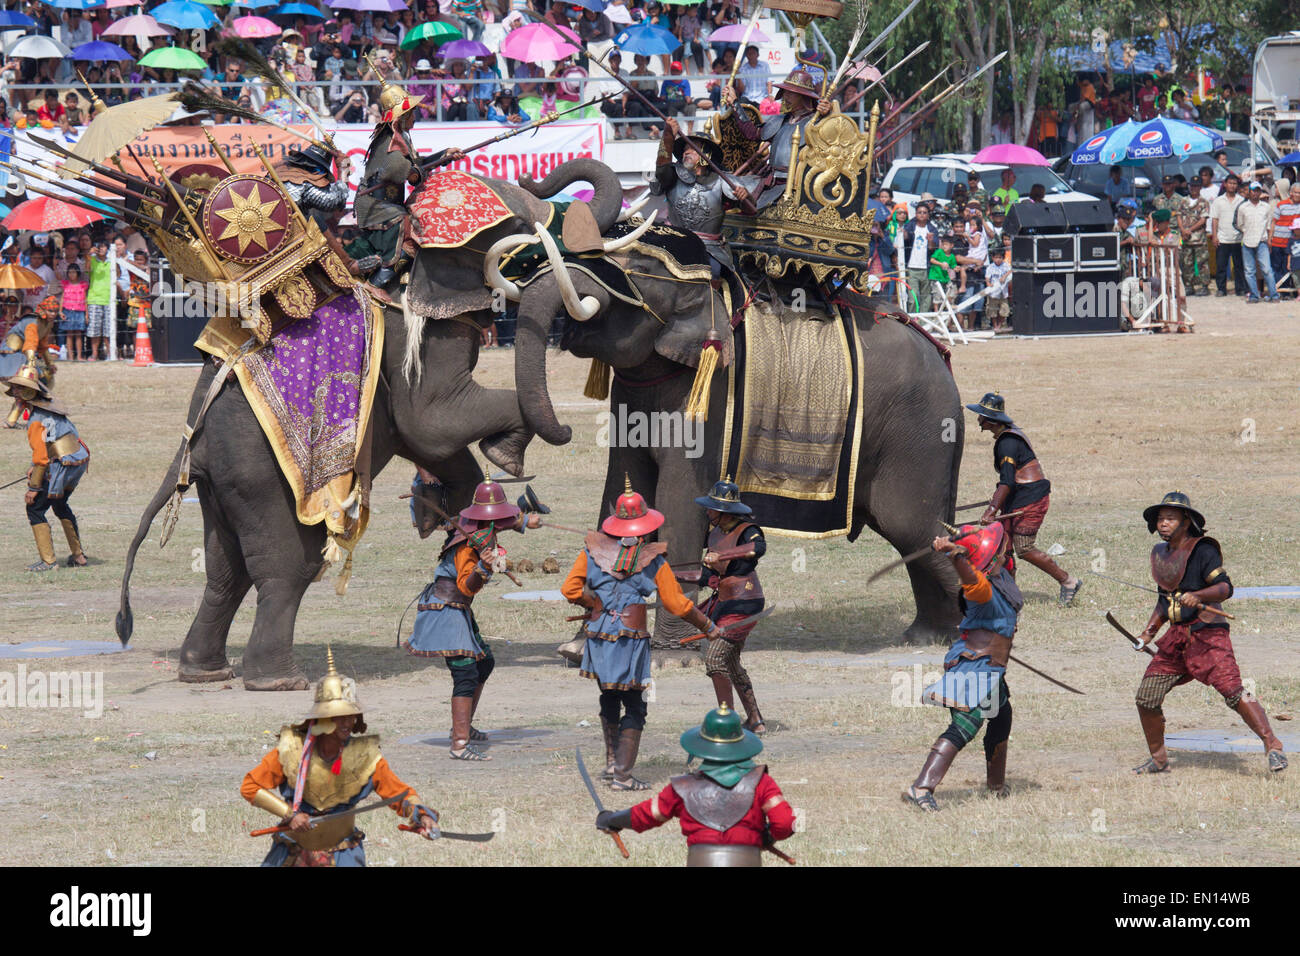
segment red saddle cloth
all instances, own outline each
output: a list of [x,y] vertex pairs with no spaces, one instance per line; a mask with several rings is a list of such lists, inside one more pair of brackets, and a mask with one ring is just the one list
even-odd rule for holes
[[489,185],[470,175],[456,170],[443,170],[431,176],[409,204],[413,237],[420,246],[426,248],[448,248],[460,246],[482,231],[496,225],[514,214]]

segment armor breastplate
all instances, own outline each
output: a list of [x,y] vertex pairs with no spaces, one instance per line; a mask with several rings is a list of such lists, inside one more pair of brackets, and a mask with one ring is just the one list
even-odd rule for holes
[[729,790],[700,772],[671,778],[670,784],[683,801],[686,810],[692,818],[706,827],[723,833],[734,826],[749,812],[755,801],[757,786],[767,767],[760,766],[749,772]]
[[703,179],[691,176],[679,167],[677,171],[677,180],[668,192],[669,216],[670,224],[678,228],[716,236],[721,232],[724,209],[721,179],[715,173]]
[[[1012,427],[1007,429],[998,436],[1000,438],[1004,435],[1011,434],[1021,439],[1034,457],[1028,462],[1016,470],[1015,475],[1016,484],[1026,484],[1045,479],[1045,475],[1027,437],[1020,429]],[[995,471],[999,471],[999,455],[997,449],[997,442],[995,442],[994,451],[994,463]]]
[[794,131],[800,129],[802,138],[802,131],[807,122],[807,118],[798,120],[789,119],[788,116],[782,116],[780,124],[769,136],[766,123],[764,129],[764,138],[770,142],[769,164],[775,169],[781,172],[788,172],[792,160]]
[[468,607],[473,604],[474,596],[461,591],[458,586],[455,556],[461,544],[457,543],[445,550],[443,558],[435,571],[435,579],[433,583],[433,596],[442,603],[462,604]]
[[[1160,542],[1152,549],[1151,560],[1152,576],[1162,593],[1168,597],[1168,616],[1171,624],[1188,624],[1197,620],[1209,624],[1223,625],[1226,621],[1222,616],[1203,611],[1198,612],[1184,607],[1171,596],[1178,591],[1197,591],[1211,583],[1203,581],[1188,581],[1184,585],[1187,565],[1196,546],[1202,541],[1209,541],[1215,548],[1219,548],[1218,542],[1211,538],[1203,537],[1190,538],[1180,549],[1171,549],[1167,542]],[[1222,604],[1217,602],[1206,604],[1208,608],[1222,610]]]
[[[765,600],[756,570],[744,575],[735,575],[729,574],[734,558],[719,573],[718,597],[720,602],[739,600]],[[737,547],[742,533],[755,523],[743,521],[729,532],[724,532],[718,527],[711,529],[708,540],[708,550],[718,552]]]
[[[378,735],[365,734],[350,737],[342,752],[340,774],[334,775],[325,761],[314,754],[308,768],[302,801],[322,814],[355,800],[369,784],[381,757]],[[309,830],[288,835],[295,842],[307,850],[320,850],[332,848],[349,836],[355,828],[355,814],[347,814],[321,823]],[[277,748],[286,780],[285,785],[291,791],[295,787],[305,739],[302,733],[287,727],[282,730]]]

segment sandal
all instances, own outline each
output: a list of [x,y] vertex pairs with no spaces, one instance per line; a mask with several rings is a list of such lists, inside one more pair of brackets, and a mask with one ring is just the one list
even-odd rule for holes
[[910,786],[902,795],[903,800],[910,803],[927,812],[939,812],[939,808],[933,796],[932,791],[918,790],[914,786]]
[[610,789],[616,791],[646,791],[651,789],[649,784],[634,777],[629,775],[626,781],[621,781],[615,778],[609,783]]
[[[470,741],[478,742],[487,741],[490,739],[488,735],[478,730],[471,725],[469,736]],[[449,730],[449,739],[454,731]]]
[[27,566],[26,570],[30,572],[45,572],[59,568],[57,563],[48,563],[43,561],[39,561],[31,565]]
[[760,737],[767,735],[767,729],[764,722],[761,721],[752,725],[746,724],[743,728]]
[[1273,772],[1279,772],[1286,769],[1288,765],[1287,759],[1281,750],[1268,751],[1267,758],[1269,770]]
[[492,760],[491,756],[485,754],[467,745],[461,751],[451,750],[450,754],[451,759],[470,761],[483,761]]
[[1169,772],[1168,764],[1162,765],[1158,764],[1153,758],[1148,758],[1148,760],[1138,767],[1133,768],[1133,773],[1138,774],[1152,774]]
[[88,564],[88,559],[84,553],[80,555],[70,555],[65,562],[67,567],[86,567]]

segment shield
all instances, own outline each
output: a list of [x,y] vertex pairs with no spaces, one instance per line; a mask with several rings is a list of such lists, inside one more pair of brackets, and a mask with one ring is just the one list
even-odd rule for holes
[[249,265],[271,257],[287,238],[291,211],[288,197],[273,183],[252,175],[235,175],[218,184],[209,195],[203,206],[203,228],[214,247],[223,257]]

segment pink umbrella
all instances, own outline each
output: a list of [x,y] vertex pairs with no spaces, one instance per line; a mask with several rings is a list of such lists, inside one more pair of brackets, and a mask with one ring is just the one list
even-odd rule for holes
[[881,72],[874,66],[868,63],[864,63],[850,69],[847,73],[845,79],[863,79],[871,83],[873,83],[881,78]]
[[168,36],[176,33],[173,28],[160,24],[151,16],[147,14],[142,14],[125,17],[115,22],[103,31],[102,36]]
[[272,37],[282,34],[281,28],[271,21],[262,17],[252,15],[248,15],[233,19],[232,24],[234,34],[239,37],[249,39],[256,39]]
[[136,0],[107,0],[105,7],[108,9],[113,9],[137,6],[142,5]]
[[1023,165],[1048,166],[1049,162],[1040,152],[1032,148],[1015,144],[998,144],[983,148],[973,158],[973,162],[1004,165]]
[[534,23],[516,29],[507,34],[500,46],[500,52],[506,57],[530,63],[561,60],[579,51],[583,43],[574,31],[562,26],[557,29],[573,42],[563,42],[548,24]]
[[[747,24],[731,24],[715,30],[708,38],[709,43],[733,42],[738,43],[746,40],[746,35]],[[748,43],[762,44],[771,42],[771,38],[755,27],[748,35]]]

